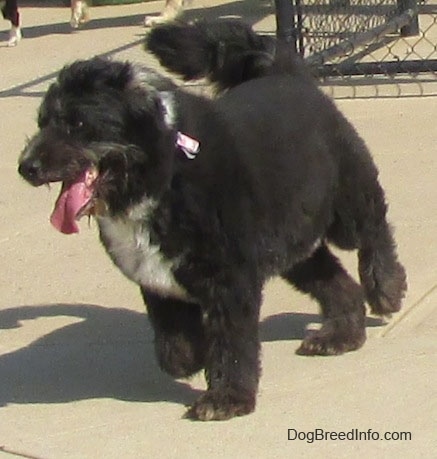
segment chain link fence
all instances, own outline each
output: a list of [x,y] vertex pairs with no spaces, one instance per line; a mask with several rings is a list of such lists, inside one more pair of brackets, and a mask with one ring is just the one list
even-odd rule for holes
[[437,0],[276,0],[277,30],[278,36],[293,42],[296,49],[305,59],[320,79],[322,85],[328,86],[335,97],[370,97],[381,96],[392,97],[426,95],[437,95]]

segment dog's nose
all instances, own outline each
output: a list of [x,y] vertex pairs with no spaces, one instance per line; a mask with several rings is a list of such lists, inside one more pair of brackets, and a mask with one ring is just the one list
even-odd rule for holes
[[31,182],[38,178],[41,170],[41,162],[37,159],[29,159],[22,161],[19,165],[18,169],[18,173],[25,179]]

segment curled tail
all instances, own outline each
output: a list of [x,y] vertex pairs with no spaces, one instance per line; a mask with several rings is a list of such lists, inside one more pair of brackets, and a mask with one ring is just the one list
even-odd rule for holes
[[269,73],[274,61],[276,42],[273,37],[258,35],[247,25],[242,22],[234,20],[216,20],[212,21],[202,21],[192,24],[178,22],[161,25],[153,29],[146,38],[145,48],[156,56],[162,65],[172,72],[177,74],[186,80],[195,80],[206,77],[211,82],[216,84],[219,90],[230,88],[250,79],[256,78]]

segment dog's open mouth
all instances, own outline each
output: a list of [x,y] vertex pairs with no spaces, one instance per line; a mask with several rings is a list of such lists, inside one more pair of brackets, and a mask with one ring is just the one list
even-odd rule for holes
[[77,222],[82,216],[93,214],[93,208],[95,184],[98,174],[96,167],[91,167],[86,170],[74,181],[70,183],[63,182],[61,190],[50,218],[52,225],[59,231],[65,234],[70,234],[79,232],[79,228]]

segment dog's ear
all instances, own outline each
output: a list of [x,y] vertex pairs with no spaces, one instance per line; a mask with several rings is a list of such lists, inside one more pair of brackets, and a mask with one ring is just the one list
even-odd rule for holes
[[133,72],[131,64],[124,62],[117,62],[97,57],[89,60],[77,61],[61,70],[58,77],[58,82],[66,91],[77,92],[91,91],[104,86],[108,86],[117,90],[123,90],[133,77]]
[[146,152],[160,160],[164,159],[166,155],[174,150],[175,135],[174,130],[169,124],[167,119],[166,108],[162,100],[161,94],[153,88],[138,87],[134,87],[125,91],[125,102],[128,113],[128,121],[126,124],[128,130],[127,134],[130,142],[141,147]]

